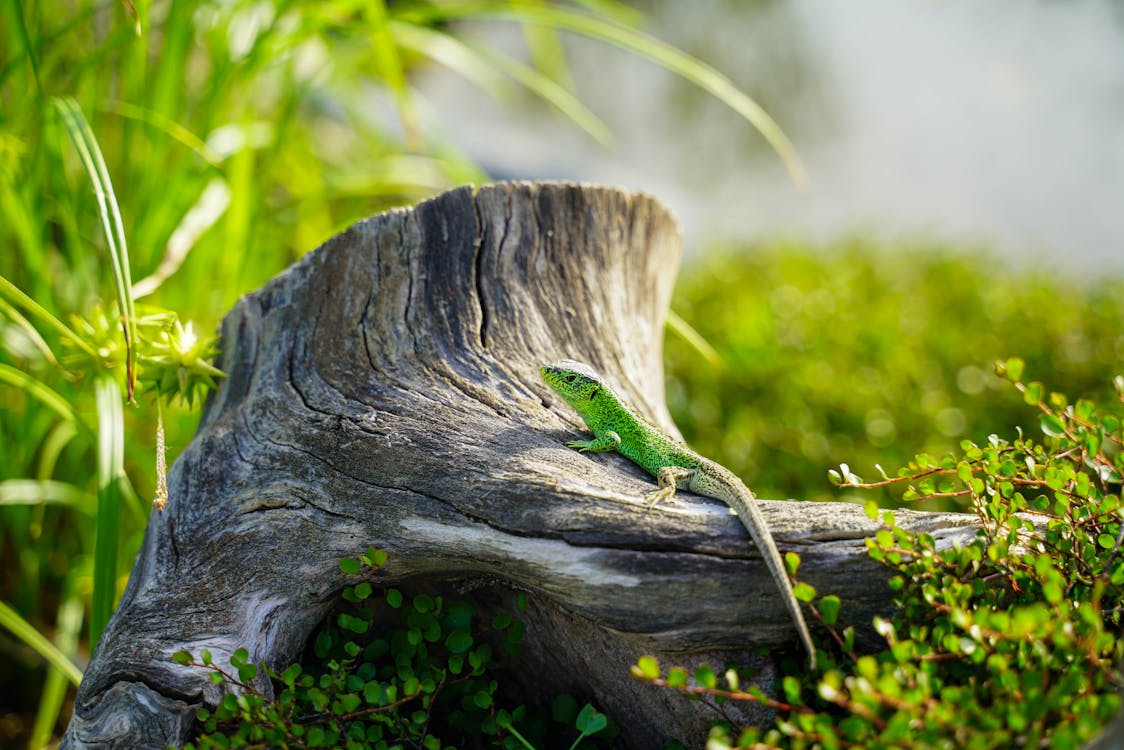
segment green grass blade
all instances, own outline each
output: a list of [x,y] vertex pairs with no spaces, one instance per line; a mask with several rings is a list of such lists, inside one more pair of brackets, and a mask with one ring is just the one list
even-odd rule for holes
[[[574,87],[564,48],[556,30],[542,25],[527,25],[522,28],[534,70],[545,76],[567,91],[573,91]],[[528,0],[536,5],[543,5],[547,0]]]
[[463,2],[437,6],[413,6],[397,15],[398,20],[420,24],[484,18],[528,24],[538,24],[583,35],[639,55],[693,83],[727,105],[757,129],[783,161],[793,181],[802,188],[808,183],[806,171],[793,145],[776,122],[750,97],[737,88],[729,78],[705,63],[660,40],[605,17],[561,7],[519,4]]
[[19,329],[46,360],[57,367],[61,367],[52,350],[36,328],[12,305],[2,297],[0,297],[0,316],[6,317]]
[[499,70],[551,104],[600,143],[607,145],[612,141],[612,134],[608,127],[570,92],[546,75],[510,57],[485,47],[474,45],[451,35],[420,26],[398,22],[391,22],[391,28],[399,45],[431,59],[475,82],[483,88],[494,93],[496,89],[493,72]]
[[13,0],[10,4],[10,13],[14,21],[14,27],[22,44],[33,75],[37,91],[42,97],[43,89],[38,66],[23,14],[22,4],[17,0]]
[[112,112],[126,118],[145,123],[161,131],[193,152],[213,167],[219,167],[223,159],[205,141],[187,128],[163,114],[125,101],[112,101],[105,105],[104,111]]
[[45,479],[10,479],[0,481],[0,506],[9,505],[29,505],[58,504],[70,506],[81,511],[90,512],[86,502],[88,496],[80,487],[64,482]]
[[392,20],[389,26],[398,45],[406,50],[414,52],[442,65],[470,81],[493,97],[499,99],[511,94],[514,89],[509,77],[497,71],[495,67],[485,62],[475,50],[470,49],[465,41],[443,30]]
[[[39,750],[49,745],[61,712],[68,688],[68,675],[60,669],[52,667],[45,681],[28,745],[29,750]],[[70,593],[62,602],[59,608],[55,644],[62,653],[72,655],[76,650],[82,623],[84,607],[81,598]]]
[[98,502],[95,535],[92,606],[89,642],[94,649],[115,607],[121,495],[119,482],[123,472],[124,435],[122,397],[119,386],[111,377],[101,377],[95,383],[98,423],[97,464]]
[[37,209],[40,207],[34,199],[19,190],[14,182],[0,178],[0,214],[3,218],[7,233],[18,250],[26,278],[42,280],[45,274],[44,267],[48,254],[44,249],[42,226],[44,221],[40,219]]
[[604,16],[624,25],[632,27],[638,27],[644,22],[645,16],[643,12],[615,0],[575,0],[575,3],[600,16]]
[[424,150],[424,141],[411,96],[396,42],[390,27],[385,0],[368,0],[365,6],[365,18],[371,41],[373,58],[377,69],[394,97],[402,125],[407,146],[411,151],[420,152]]
[[80,336],[50,313],[33,299],[5,278],[0,275],[0,297],[6,298],[13,306],[21,308],[30,314],[40,319],[62,336],[70,341],[92,358],[99,358],[96,350]]
[[667,329],[678,335],[712,366],[716,368],[722,368],[725,364],[720,354],[699,332],[673,310],[669,310],[666,322]]
[[132,401],[136,382],[137,338],[136,316],[128,254],[123,223],[110,176],[98,144],[77,102],[71,98],[58,98],[54,102],[94,189],[111,262],[117,297],[118,308],[121,315],[126,347],[126,376],[128,400]]
[[14,610],[5,603],[0,600],[0,627],[4,627],[19,640],[34,650],[53,666],[62,672],[69,681],[75,685],[80,683],[82,675],[81,671],[63,652],[40,633]]
[[41,479],[47,479],[55,475],[59,457],[63,450],[78,433],[78,429],[72,422],[62,421],[54,425],[39,445],[35,476]]
[[88,438],[92,439],[93,435],[89,428],[81,419],[67,400],[55,391],[30,375],[14,367],[0,363],[0,382],[20,389],[49,408],[66,421],[72,423]]
[[199,197],[184,215],[168,239],[164,255],[155,271],[137,282],[133,287],[134,298],[138,299],[153,293],[180,268],[200,237],[220,219],[231,203],[231,192],[223,178],[215,177],[204,187]]
[[119,480],[119,487],[121,498],[132,517],[135,527],[143,527],[148,520],[149,506],[147,502],[140,497],[127,474],[121,474]]

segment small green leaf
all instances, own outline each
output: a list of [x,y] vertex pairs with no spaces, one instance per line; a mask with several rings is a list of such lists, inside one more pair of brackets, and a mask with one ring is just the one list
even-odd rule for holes
[[841,605],[841,601],[838,596],[833,595],[829,595],[822,598],[819,603],[819,611],[825,622],[828,626],[834,626],[837,621],[838,615]]
[[281,675],[281,681],[287,686],[292,687],[301,673],[302,669],[300,663],[294,663],[287,668]]
[[468,651],[474,645],[474,640],[471,634],[465,631],[459,630],[449,634],[445,641],[445,645],[451,653],[458,654]]
[[374,705],[384,705],[386,702],[386,692],[384,687],[379,683],[375,681],[371,681],[366,684],[363,689],[363,697],[365,702]]
[[797,553],[789,551],[785,553],[784,558],[786,569],[790,575],[795,575],[800,565],[800,558]]
[[1063,422],[1056,415],[1045,413],[1040,416],[1040,425],[1043,433],[1051,437],[1060,437],[1065,435],[1065,427]]
[[801,681],[794,676],[788,675],[782,680],[782,684],[785,695],[789,703],[795,704],[799,704],[802,690]]
[[1004,375],[1013,382],[1021,380],[1024,370],[1024,360],[1017,358],[1008,358],[1002,367],[1003,372],[998,373]]
[[344,558],[340,560],[339,566],[342,572],[348,574],[357,574],[360,569],[360,560],[353,558]]
[[171,660],[175,663],[185,666],[189,665],[194,661],[191,653],[185,650],[181,650],[172,655]]
[[350,713],[355,711],[361,705],[361,697],[356,693],[343,693],[339,698],[340,705],[345,713]]
[[794,595],[799,601],[806,602],[812,602],[816,596],[816,591],[811,585],[804,582],[798,582],[793,588]]
[[686,670],[680,667],[671,667],[668,672],[667,680],[670,687],[676,688],[683,687],[687,684],[688,676],[689,676]]
[[464,656],[460,654],[452,654],[447,661],[449,671],[451,674],[458,675],[463,671],[464,663]]
[[400,607],[403,601],[403,595],[399,590],[392,588],[387,590],[385,597],[387,604],[391,607],[396,609]]
[[1075,413],[1078,418],[1082,420],[1088,421],[1092,418],[1096,408],[1094,403],[1090,401],[1081,399],[1077,401],[1074,408]]
[[354,595],[357,600],[362,601],[370,597],[373,592],[372,586],[368,582],[363,582],[353,587]]
[[595,734],[608,727],[608,720],[605,715],[597,711],[590,704],[586,704],[581,710],[578,715],[575,722],[575,726],[583,735],[588,736]]
[[253,664],[243,664],[237,667],[239,680],[243,683],[249,683],[257,676],[257,666]]
[[651,680],[658,679],[660,675],[660,668],[658,662],[654,657],[648,656],[643,656],[638,661],[633,670],[634,674],[640,677]]

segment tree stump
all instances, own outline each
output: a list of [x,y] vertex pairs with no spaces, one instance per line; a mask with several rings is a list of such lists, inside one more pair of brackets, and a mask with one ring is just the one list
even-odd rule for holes
[[[306,638],[347,585],[338,561],[375,545],[391,555],[379,583],[430,581],[528,597],[523,671],[510,677],[529,699],[567,691],[584,696],[621,721],[623,746],[655,748],[668,736],[698,745],[713,715],[704,707],[630,678],[629,666],[645,653],[669,664],[756,660],[768,685],[770,660],[749,653],[757,647],[795,647],[795,632],[769,573],[736,517],[722,503],[685,494],[649,512],[641,498],[653,480],[617,454],[583,455],[563,445],[585,431],[579,420],[538,378],[539,364],[564,357],[586,361],[609,377],[648,419],[677,435],[664,404],[661,341],[680,251],[679,231],[667,211],[647,195],[559,182],[458,188],[409,209],[392,210],[355,224],[236,305],[223,322],[221,367],[228,375],[205,408],[196,436],[169,473],[169,503],[153,513],[126,591],[84,675],[63,747],[163,747],[188,740],[197,709],[222,697],[203,672],[172,663],[173,652],[208,648],[220,664],[242,646],[254,661],[282,668],[297,658]],[[761,505],[781,549],[800,552],[802,579],[843,599],[842,620],[863,627],[888,606],[887,572],[866,557],[864,540],[876,527],[855,505],[764,501]],[[946,541],[973,532],[966,516],[898,512],[904,526],[925,530]]]

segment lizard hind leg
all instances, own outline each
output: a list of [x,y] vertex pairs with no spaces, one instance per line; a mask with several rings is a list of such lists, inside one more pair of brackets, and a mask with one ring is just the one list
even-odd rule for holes
[[678,488],[689,486],[690,479],[694,475],[695,470],[673,465],[669,465],[660,468],[657,474],[658,489],[645,494],[644,498],[647,502],[649,511],[659,503],[673,497]]

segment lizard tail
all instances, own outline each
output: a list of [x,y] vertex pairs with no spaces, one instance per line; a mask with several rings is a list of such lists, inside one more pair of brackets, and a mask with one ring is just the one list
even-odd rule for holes
[[809,670],[814,670],[816,666],[816,651],[800,603],[796,598],[783,560],[751,491],[743,486],[735,498],[727,501],[749,533],[754,543],[762,555],[780,591],[808,655]]

